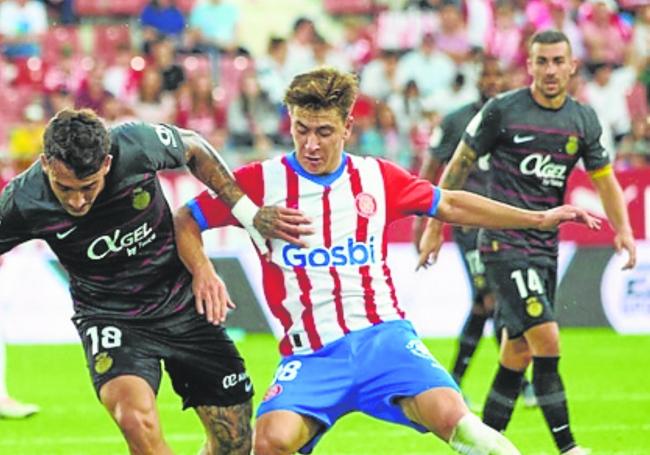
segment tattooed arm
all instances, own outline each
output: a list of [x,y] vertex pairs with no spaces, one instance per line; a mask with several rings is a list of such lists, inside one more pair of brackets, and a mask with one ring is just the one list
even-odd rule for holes
[[[460,141],[449,163],[446,167],[440,179],[439,187],[446,189],[457,190],[462,188],[472,168],[478,157],[476,152],[464,141]],[[443,242],[442,231],[443,223],[435,218],[430,218],[420,239],[418,251],[419,251],[418,268],[435,262]]]
[[214,192],[231,209],[233,214],[247,231],[261,252],[265,253],[267,249],[263,238],[278,238],[299,246],[305,246],[305,242],[299,239],[300,235],[310,234],[312,230],[301,225],[309,224],[309,220],[298,210],[281,207],[264,207],[260,209],[245,194],[237,184],[231,172],[219,154],[208,142],[195,132],[187,130],[180,130],[182,139],[186,150],[186,162],[191,172]]

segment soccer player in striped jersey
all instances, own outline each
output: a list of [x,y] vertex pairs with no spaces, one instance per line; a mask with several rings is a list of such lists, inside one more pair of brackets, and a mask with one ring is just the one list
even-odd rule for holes
[[[413,214],[436,217],[448,222],[493,227],[533,227],[552,230],[561,221],[576,220],[597,228],[596,221],[583,211],[567,205],[544,213],[518,209],[466,192],[444,192],[386,160],[353,156],[344,152],[344,146],[351,133],[353,119],[350,112],[357,93],[357,80],[353,75],[325,68],[295,76],[284,97],[291,116],[291,132],[296,150],[279,157],[245,166],[234,173],[238,182],[255,203],[298,209],[311,219],[316,233],[301,238],[309,245],[301,248],[279,240],[268,241],[269,254],[260,255],[263,272],[263,285],[270,311],[285,328],[280,348],[283,359],[257,413],[254,446],[255,454],[310,453],[322,435],[343,415],[355,411],[437,435],[459,453],[510,454],[520,453],[504,436],[485,425],[468,410],[453,379],[435,359],[416,334],[398,300],[386,259],[387,249],[386,232],[389,222]],[[200,230],[236,223],[224,203],[206,191],[177,212],[175,219],[177,243],[181,258],[194,277],[194,289],[211,290],[214,270],[202,247]]]
[[[593,108],[579,103],[567,94],[567,85],[576,67],[567,37],[559,31],[549,30],[535,35],[531,40],[528,70],[533,79],[531,86],[500,95],[488,102],[470,123],[441,179],[441,187],[450,189],[461,188],[472,166],[479,158],[489,153],[491,170],[488,193],[491,198],[526,209],[547,210],[561,205],[569,173],[581,158],[599,194],[608,218],[616,232],[615,243],[617,251],[625,249],[629,253],[625,269],[635,266],[636,250],[622,191],[612,170],[608,153],[600,144],[601,128]],[[499,431],[504,431],[510,420],[524,371],[532,361],[534,390],[559,453],[579,455],[587,452],[577,445],[570,428],[565,391],[558,368],[560,355],[558,326],[553,309],[557,264],[558,239],[556,231],[526,230],[486,230],[480,233],[480,248],[487,272],[487,277],[497,296],[495,324],[503,333],[499,368],[484,408],[483,421]],[[421,254],[420,263],[429,259],[427,250],[436,251],[441,241],[441,225],[432,219],[427,227],[436,240]]]

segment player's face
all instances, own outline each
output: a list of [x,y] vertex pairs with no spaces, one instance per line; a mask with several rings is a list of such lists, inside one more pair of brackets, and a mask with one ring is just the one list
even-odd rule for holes
[[55,159],[49,161],[41,154],[41,163],[44,171],[48,178],[51,189],[65,210],[72,216],[79,217],[86,215],[105,186],[105,177],[109,170],[112,157],[108,155],[101,167],[97,172],[82,179],[77,178],[73,170],[69,168],[59,160]]
[[487,99],[491,98],[503,91],[505,84],[503,73],[497,60],[490,60],[485,63],[478,83],[479,89],[483,97]]
[[540,94],[547,99],[551,99],[565,95],[569,81],[575,70],[576,65],[572,57],[569,44],[565,42],[549,44],[533,43],[530,54],[527,62],[528,72],[533,78],[533,90]]
[[333,108],[325,110],[316,110],[294,107],[291,111],[291,132],[298,162],[309,174],[320,175],[334,172],[340,164],[345,141],[350,137],[352,125],[352,117],[348,117],[344,122],[338,112]]

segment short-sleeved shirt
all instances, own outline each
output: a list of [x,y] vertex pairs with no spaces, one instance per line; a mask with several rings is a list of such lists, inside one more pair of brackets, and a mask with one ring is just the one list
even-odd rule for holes
[[[286,355],[314,352],[349,333],[388,321],[403,319],[405,314],[398,301],[387,260],[386,230],[390,222],[413,214],[435,216],[441,199],[441,191],[426,181],[415,177],[396,165],[381,159],[343,154],[340,166],[329,175],[313,175],[303,170],[294,153],[257,163],[235,170],[237,182],[256,204],[268,206],[284,206],[301,210],[311,219],[315,234],[304,237],[310,246],[302,249],[277,238],[269,242],[271,260],[261,257],[264,293],[271,312],[283,326],[285,334],[280,344],[281,354]],[[188,204],[201,229],[236,223],[228,208],[210,192],[204,192]]]
[[[491,154],[490,164],[489,197],[524,209],[543,210],[562,205],[568,177],[578,160],[582,159],[587,170],[596,170],[609,164],[608,154],[599,141],[602,130],[593,109],[568,96],[562,107],[555,109],[544,108],[534,101],[530,88],[522,88],[496,97],[489,101],[469,124],[463,137],[464,142],[481,156]],[[507,260],[524,254],[530,257],[553,258],[557,256],[557,231],[528,230],[483,230],[480,236],[480,248],[486,260],[497,259]]]
[[171,213],[156,176],[158,170],[185,165],[184,147],[177,129],[172,126],[128,123],[110,130],[112,166],[106,177],[105,187],[88,213],[81,217],[70,216],[63,208],[54,194],[39,161],[11,181],[0,197],[0,254],[25,241],[36,238],[45,240],[68,272],[76,319],[92,316],[127,318],[157,319],[178,311],[191,302],[191,277],[177,257]]

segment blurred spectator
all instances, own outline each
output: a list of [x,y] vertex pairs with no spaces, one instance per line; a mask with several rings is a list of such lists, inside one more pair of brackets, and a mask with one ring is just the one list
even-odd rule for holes
[[394,93],[389,96],[387,103],[396,117],[397,123],[400,133],[407,135],[411,133],[412,129],[417,126],[423,117],[423,108],[421,96],[417,82],[413,80],[409,80],[401,92]]
[[278,37],[270,37],[267,49],[267,53],[258,59],[255,64],[258,79],[261,89],[267,93],[271,101],[278,106],[282,104],[284,93],[290,82],[291,78],[286,67],[287,53],[287,44],[286,39]]
[[437,48],[451,57],[457,65],[465,61],[468,56],[470,49],[467,32],[464,21],[459,8],[452,4],[445,4],[440,11],[440,29],[436,35],[436,42]]
[[165,37],[161,37],[156,42],[152,44],[151,53],[153,60],[153,64],[157,67],[161,74],[162,78],[162,87],[163,91],[175,91],[183,82],[185,78],[183,67],[176,62],[176,58],[174,46],[171,40]]
[[320,34],[315,34],[313,42],[314,67],[326,66],[333,67],[343,71],[350,71],[352,66],[346,55],[335,48]]
[[593,80],[586,83],[585,90],[585,99],[594,109],[602,126],[603,130],[601,141],[606,150],[611,154],[612,162],[614,158],[616,139],[630,132],[630,117],[626,99],[626,95],[636,81],[636,71],[631,67],[625,67],[614,70],[610,63],[601,63],[594,66]]
[[47,5],[50,12],[50,17],[54,19],[54,23],[61,24],[73,24],[77,22],[77,18],[74,11],[74,0],[45,0],[45,4]]
[[236,147],[252,147],[259,152],[267,152],[271,150],[274,143],[281,144],[281,139],[278,135],[280,123],[280,116],[277,108],[270,100],[267,94],[261,90],[255,73],[251,71],[245,74],[241,82],[241,91],[238,97],[233,100],[228,109],[227,123],[232,145]]
[[341,49],[345,54],[355,71],[359,71],[373,58],[374,52],[374,30],[368,20],[347,18],[343,20],[344,34],[344,41],[342,44]]
[[446,115],[466,104],[478,100],[479,94],[475,84],[468,84],[465,77],[462,73],[457,73],[453,83],[451,89],[437,91],[422,101],[427,111],[434,111],[442,116]]
[[410,169],[413,163],[411,149],[408,136],[400,132],[397,126],[395,115],[388,105],[384,103],[379,103],[376,108],[375,113],[375,121],[371,128],[366,129],[360,133],[358,151],[362,155],[382,157],[400,165],[406,169]]
[[649,62],[650,52],[650,3],[639,7],[636,12],[635,21],[633,29],[633,48],[637,58],[640,59],[643,66],[647,66]]
[[399,91],[399,85],[397,81],[397,68],[399,56],[397,51],[387,50],[382,50],[379,56],[368,63],[362,70],[360,77],[360,92],[379,100],[386,101],[391,93]]
[[74,98],[71,92],[63,86],[47,93],[44,101],[45,117],[49,118],[53,116],[62,109],[68,108],[73,109],[74,107]]
[[103,79],[106,65],[100,62],[96,62],[93,68],[87,74],[86,78],[82,83],[75,96],[75,108],[91,108],[101,116],[103,116],[103,106],[105,101],[109,98],[113,96],[103,85]]
[[617,15],[617,6],[615,0],[590,0],[582,7],[583,18],[580,24],[586,49],[586,59],[589,65],[593,64],[606,63],[621,66],[624,62],[629,48],[630,30],[620,19]]
[[115,97],[124,102],[131,103],[137,95],[137,76],[131,66],[132,59],[134,55],[130,45],[128,44],[122,44],[118,46],[113,62],[105,69],[102,81],[105,88]]
[[487,53],[498,58],[505,68],[511,67],[523,63],[524,58],[520,55],[521,53],[522,32],[515,20],[515,12],[511,2],[500,2],[497,7],[496,11],[494,33],[489,37],[487,47]]
[[71,93],[76,93],[87,76],[87,72],[86,65],[92,62],[91,58],[85,58],[74,53],[72,48],[68,46],[62,46],[59,51],[58,57],[53,63],[46,67],[43,82],[44,90],[49,91],[56,90],[62,88]]
[[42,2],[35,0],[5,0],[0,3],[0,41],[4,55],[9,58],[27,58],[41,55],[40,42],[48,27],[46,9]]
[[[144,7],[139,17],[139,20],[143,30],[143,42],[148,43],[154,42],[160,37],[169,37],[180,43],[181,36],[185,27],[185,19],[183,14],[175,4],[175,0],[151,0]],[[148,53],[148,46],[145,44],[145,53]]]
[[549,20],[538,27],[538,30],[545,29],[554,29],[562,31],[568,37],[571,47],[573,56],[582,62],[586,57],[586,52],[581,30],[571,17],[569,13],[569,7],[568,0],[550,0],[548,3]]
[[492,0],[466,0],[464,3],[466,10],[466,25],[467,37],[470,47],[479,48],[485,50],[490,36],[495,32],[494,27],[494,9]]
[[617,156],[616,165],[618,169],[624,169],[646,167],[650,165],[650,144],[648,122],[648,118],[639,118],[632,121],[632,129],[630,133],[623,138],[620,144]]
[[224,146],[224,140],[226,117],[225,108],[218,101],[215,95],[216,89],[213,88],[212,81],[208,74],[198,74],[187,82],[181,89],[178,98],[177,124],[182,127],[196,131],[206,138],[211,144],[221,150]]
[[144,70],[140,82],[137,98],[131,107],[135,116],[145,122],[152,123],[172,123],[176,117],[176,102],[173,95],[163,91],[162,86],[162,76],[156,67],[149,67]]
[[103,105],[103,115],[102,117],[109,126],[113,126],[128,121],[137,121],[142,120],[135,117],[133,110],[130,107],[114,97],[107,98]]
[[314,61],[313,46],[314,38],[316,33],[313,21],[304,17],[300,17],[294,22],[292,34],[288,41],[286,66],[288,75],[292,77],[298,74],[309,70],[314,67]]
[[450,88],[456,73],[456,67],[453,60],[447,55],[436,48],[436,40],[433,34],[427,33],[422,36],[421,45],[416,49],[405,54],[399,62],[397,70],[397,79],[399,84],[403,87],[408,81],[415,81],[419,90],[423,96],[427,96],[438,90],[444,90]]
[[216,49],[221,52],[233,52],[237,50],[239,46],[239,38],[240,10],[235,4],[227,0],[199,0],[191,11],[189,19],[189,26],[199,30],[201,35],[203,44],[208,48],[212,49]]
[[23,114],[23,121],[11,129],[9,141],[9,157],[13,162],[16,173],[21,172],[31,165],[36,158],[42,153],[43,146],[42,139],[45,128],[44,113],[41,101],[37,99],[25,107]]

